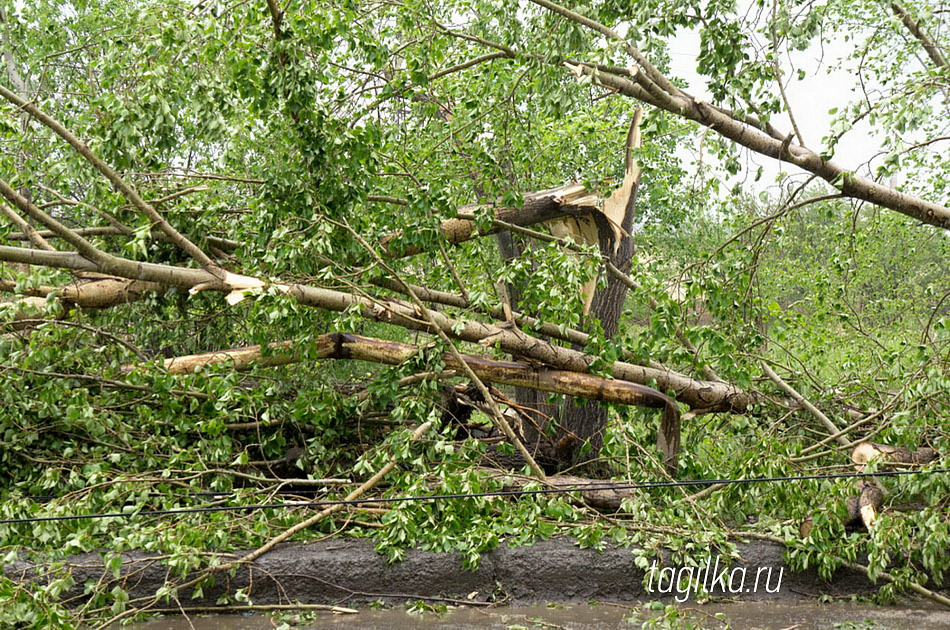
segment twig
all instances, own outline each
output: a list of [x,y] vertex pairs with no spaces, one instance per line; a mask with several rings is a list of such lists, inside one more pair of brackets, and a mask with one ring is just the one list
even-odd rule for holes
[[849,445],[849,441],[845,438],[836,425],[823,413],[783,380],[769,367],[767,363],[762,362],[763,373],[779,387],[783,391],[800,405],[808,411],[824,425],[830,432],[836,436],[835,439],[841,444],[845,446]]
[[421,314],[446,346],[461,368],[466,377],[475,384],[485,402],[489,405],[491,413],[490,417],[495,425],[501,430],[515,447],[538,478],[544,481],[546,476],[523,443],[514,432],[502,413],[496,402],[484,384],[471,368],[461,355],[455,345],[444,331],[432,321],[431,312],[412,290],[382,258],[362,236],[347,223],[332,222],[347,230],[390,276],[402,284],[405,291]]
[[[341,510],[345,507],[345,503],[339,503],[327,507],[315,515],[298,523],[276,536],[254,551],[247,554],[238,559],[209,569],[209,571],[217,573],[227,571],[240,565],[252,562],[265,554],[282,542],[290,538],[297,533],[314,525],[333,513]],[[347,495],[344,501],[350,502],[358,498],[366,492],[376,486],[398,463],[398,459],[394,457],[369,479]],[[410,443],[418,442],[431,428],[434,423],[430,421],[423,424],[415,430],[410,438]]]
[[151,608],[150,613],[163,614],[202,613],[241,612],[264,612],[272,610],[290,611],[297,610],[307,610],[326,611],[338,614],[358,614],[359,610],[331,605],[295,603],[295,604],[251,605],[191,606],[184,606],[173,608]]

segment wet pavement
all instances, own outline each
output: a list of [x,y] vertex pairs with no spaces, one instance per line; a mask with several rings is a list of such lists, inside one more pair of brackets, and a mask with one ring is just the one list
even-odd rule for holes
[[[168,617],[122,627],[133,630],[257,630],[272,629],[287,621],[295,628],[310,629],[397,630],[420,629],[471,630],[479,629],[500,630],[578,630],[639,629],[645,620],[662,615],[663,611],[646,610],[632,616],[630,605],[602,604],[561,605],[484,608],[455,608],[443,613],[408,613],[404,607],[376,610],[363,609],[357,614],[338,615],[326,612],[306,613],[283,613],[273,617],[269,614]],[[950,609],[931,607],[927,604],[881,607],[864,604],[841,604],[742,602],[683,606],[677,610],[696,626],[676,625],[659,627],[722,629],[728,623],[736,630],[946,630],[950,627]],[[715,618],[722,612],[722,620]]]

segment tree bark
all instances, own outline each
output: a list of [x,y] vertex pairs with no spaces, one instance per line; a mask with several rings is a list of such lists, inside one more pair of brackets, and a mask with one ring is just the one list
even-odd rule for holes
[[[486,381],[600,401],[662,409],[667,413],[679,413],[673,400],[652,388],[626,381],[508,361],[501,361],[464,353],[463,360],[479,377]],[[164,361],[163,367],[169,374],[190,374],[207,366],[222,363],[229,363],[234,370],[245,370],[253,365],[276,366],[300,362],[293,349],[300,347],[301,341],[285,341],[268,346],[266,354],[262,345],[171,358]],[[398,365],[418,355],[421,349],[414,345],[344,333],[328,333],[314,339],[314,351],[309,355],[318,358],[359,360],[392,365]],[[460,365],[451,353],[444,353],[441,358],[447,370],[459,369]],[[131,365],[124,368],[127,373],[136,370],[139,366]]]
[[[103,309],[140,300],[152,293],[162,295],[168,290],[167,286],[158,283],[134,280],[94,273],[82,273],[72,282],[62,287],[42,286],[28,289],[26,296],[44,299],[51,294],[67,306],[74,306],[86,309]],[[0,292],[12,292],[15,288],[15,282],[0,280]]]
[[[587,372],[596,358],[573,349],[560,347],[527,334],[516,328],[470,320],[458,320],[435,311],[430,312],[431,322],[420,321],[416,308],[398,301],[369,298],[333,290],[297,284],[279,286],[280,290],[302,305],[338,312],[356,308],[363,317],[413,330],[432,332],[434,325],[454,339],[487,345],[497,345],[501,350],[552,368],[576,372]],[[654,383],[660,391],[673,393],[677,400],[695,409],[702,409],[708,412],[723,411],[742,412],[757,400],[756,396],[729,383],[699,380],[670,370],[643,366],[618,361],[610,367],[614,378],[642,384]],[[233,291],[234,287],[223,283],[204,270],[149,263],[126,261],[117,276],[198,290]],[[0,246],[0,259],[74,270],[99,271],[95,264],[73,252],[54,252],[14,247]]]
[[[531,193],[525,196],[523,205],[517,208],[499,207],[492,210],[496,219],[519,226],[528,226],[570,216],[586,216],[598,213],[598,199],[589,193],[583,184],[576,183],[553,189]],[[451,218],[442,222],[440,228],[442,238],[450,244],[457,244],[475,238],[493,234],[499,231],[497,227],[493,227],[483,232],[478,230],[475,221],[467,218]],[[399,241],[403,234],[402,230],[385,236],[380,242],[387,257],[411,256],[421,253],[422,249],[415,246],[402,246]],[[469,205],[459,209],[459,214],[473,215],[483,206]]]

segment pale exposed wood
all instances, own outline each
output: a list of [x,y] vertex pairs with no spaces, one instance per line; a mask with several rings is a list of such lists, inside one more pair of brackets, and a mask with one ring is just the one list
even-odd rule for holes
[[877,517],[883,498],[883,490],[873,483],[864,483],[861,488],[861,492],[858,499],[860,517],[866,528],[871,529]]
[[[673,401],[656,390],[636,383],[510,361],[502,361],[471,354],[462,354],[463,359],[478,377],[494,383],[518,386],[613,403],[668,409],[676,406]],[[351,359],[393,365],[398,365],[418,355],[420,348],[414,345],[344,333],[329,333],[316,338],[308,355],[314,358]],[[164,361],[164,368],[171,374],[189,374],[207,366],[227,362],[236,370],[247,369],[253,365],[266,366],[286,365],[300,360],[294,351],[301,346],[301,341],[286,341],[268,346],[267,353],[260,345],[171,358]],[[461,367],[451,353],[444,353],[441,359],[447,369],[457,369]],[[125,366],[124,371],[133,371],[136,366]]]
[[[599,244],[599,233],[593,215],[578,217],[567,217],[549,222],[547,224],[551,232],[555,237],[563,239],[569,237],[576,242],[584,245],[595,246]],[[592,277],[579,289],[583,299],[583,314],[588,316],[593,299],[597,284],[597,277]]]
[[[284,341],[268,346],[268,352],[265,356],[264,348],[259,345],[171,358],[164,361],[164,369],[171,374],[190,374],[212,365],[223,363],[229,363],[231,368],[238,371],[247,370],[253,366],[270,367],[290,364],[300,361],[293,349],[300,346],[298,341]],[[124,371],[132,371],[133,366],[125,366]]]
[[[518,225],[532,225],[567,216],[583,216],[599,210],[597,199],[590,194],[583,184],[574,183],[556,188],[535,192],[525,196],[523,205],[519,208],[497,207],[491,208],[495,218]],[[459,217],[444,220],[440,227],[442,237],[450,244],[457,244],[478,237],[495,233],[499,230],[494,227],[484,232],[479,232],[473,218],[479,209],[486,206],[470,205],[458,209]],[[382,251],[389,257],[411,256],[420,253],[421,249],[417,247],[409,247],[402,251],[393,243],[403,235],[400,231],[389,234],[381,240]]]
[[939,455],[935,449],[924,447],[914,450],[900,446],[893,446],[869,442],[861,442],[854,447],[851,454],[852,461],[860,471],[869,463],[876,460],[882,464],[891,466],[900,465],[918,466],[927,464],[937,459]]
[[[30,320],[45,312],[46,300],[38,297],[25,296],[7,303],[12,303],[15,309],[9,317],[7,322],[2,322],[4,332],[15,332],[30,328],[31,324],[21,320]],[[0,300],[0,305],[4,305],[4,300]]]

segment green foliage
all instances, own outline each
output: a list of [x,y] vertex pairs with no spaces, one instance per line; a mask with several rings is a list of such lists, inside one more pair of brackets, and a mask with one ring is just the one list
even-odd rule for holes
[[[622,141],[636,104],[599,86],[596,76],[565,73],[565,62],[631,68],[627,47],[544,9],[493,2],[287,2],[278,25],[261,2],[3,2],[5,84],[25,94],[95,151],[174,226],[231,271],[281,283],[383,296],[371,283],[392,274],[430,289],[464,295],[468,305],[438,307],[462,323],[499,308],[498,281],[521,287],[519,308],[552,325],[586,330],[591,372],[605,375],[617,360],[658,365],[758,392],[761,401],[743,414],[699,413],[684,424],[680,477],[688,479],[796,476],[848,464],[847,455],[823,443],[828,432],[761,375],[765,361],[843,429],[855,413],[870,418],[847,436],[948,452],[950,309],[946,234],[879,210],[826,197],[827,189],[785,181],[779,193],[762,193],[734,145],[691,122],[647,107],[644,123],[633,282],[617,336],[607,340],[598,322],[584,321],[578,285],[605,277],[597,249],[533,243],[521,257],[504,262],[488,238],[445,248],[439,226],[462,211],[474,213],[479,231],[492,228],[493,204],[516,209],[528,193],[576,181],[605,196],[623,175]],[[276,502],[279,478],[308,480],[295,499],[339,499],[395,458],[379,499],[478,494],[510,487],[479,467],[513,448],[473,440],[441,416],[442,389],[463,381],[446,375],[443,341],[394,326],[386,309],[354,307],[333,314],[306,307],[273,285],[230,306],[215,292],[176,288],[109,309],[83,311],[47,289],[73,282],[64,271],[1,266],[2,289],[17,299],[41,293],[38,303],[0,302],[0,519],[115,514],[114,518],[0,524],[0,546],[7,562],[30,552],[48,567],[48,580],[27,585],[0,578],[0,623],[75,628],[123,614],[133,606],[118,579],[120,553],[140,549],[160,555],[171,576],[161,598],[234,551],[258,547],[311,513],[293,508],[148,516],[142,512]],[[497,544],[525,545],[563,533],[585,548],[627,545],[643,567],[664,548],[681,564],[696,565],[713,546],[729,554],[743,529],[789,540],[788,561],[829,578],[844,563],[866,558],[872,576],[893,575],[880,597],[895,597],[913,581],[946,583],[950,478],[932,474],[887,479],[885,511],[871,533],[847,532],[841,520],[854,484],[845,480],[731,485],[694,497],[702,488],[657,488],[636,492],[608,519],[569,496],[471,497],[391,503],[375,510],[356,507],[297,535],[303,540],[335,535],[367,537],[393,563],[412,548],[459,554],[470,570]],[[678,54],[676,32],[694,30],[699,43],[695,61],[712,105],[779,125],[784,57],[833,32],[850,44],[840,66],[859,70],[874,89],[838,107],[820,150],[830,157],[861,120],[870,121],[885,150],[867,169],[881,179],[900,174],[905,191],[946,198],[947,151],[926,149],[945,141],[946,70],[922,64],[920,45],[881,2],[767,3],[747,15],[732,1],[652,0],[636,3],[605,1],[573,7],[634,41],[663,72]],[[0,108],[0,173],[38,204],[103,250],[137,261],[191,267],[194,263],[87,162],[47,129],[4,103]],[[613,478],[636,482],[666,478],[656,450],[656,410],[612,406],[598,461]],[[237,373],[224,363],[175,377],[161,369],[161,359],[237,347],[293,340],[299,364]],[[419,354],[397,366],[319,360],[318,335],[339,330],[420,345]],[[76,586],[57,560],[96,549],[117,581]],[[694,627],[679,610],[660,606],[648,627]],[[910,7],[941,35],[945,15],[924,4]],[[19,226],[2,223],[0,245],[23,245]],[[385,238],[387,253],[421,252],[379,263],[370,248]],[[437,426],[420,444],[410,444],[411,429],[428,420]],[[60,601],[84,588],[89,603],[69,610]],[[460,351],[491,353],[493,348],[458,343]],[[797,533],[805,516],[814,522],[808,537]],[[24,312],[45,322],[16,323]]]

